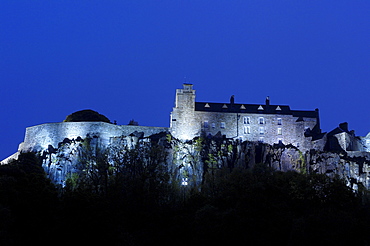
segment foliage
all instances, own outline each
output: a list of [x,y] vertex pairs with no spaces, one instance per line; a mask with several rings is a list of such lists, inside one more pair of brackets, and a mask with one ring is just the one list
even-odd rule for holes
[[[54,224],[48,222],[54,219],[54,209],[58,207],[57,193],[56,189],[46,177],[38,157],[32,153],[24,153],[19,156],[18,160],[6,165],[0,166],[0,245],[22,245],[31,242],[42,242],[56,229]],[[40,231],[44,232],[41,235]]]
[[111,123],[109,119],[105,116],[95,111],[88,109],[87,110],[83,110],[75,112],[67,116],[64,122],[104,122]]
[[[165,162],[168,151],[166,145],[155,141],[143,141],[129,147],[106,150],[99,150],[99,146],[93,142],[85,143],[80,151],[93,150],[92,154],[81,157],[81,172],[69,177],[66,188],[61,193],[57,193],[56,189],[45,176],[37,156],[31,153],[22,154],[18,161],[0,167],[0,245],[15,245],[35,243],[45,245],[56,240],[62,244],[70,244],[139,245],[210,245],[214,244],[237,245],[269,245],[273,244],[292,245],[369,245],[370,239],[367,229],[370,225],[370,214],[368,194],[363,192],[357,194],[350,190],[339,178],[329,179],[326,175],[312,174],[302,174],[295,172],[277,172],[263,164],[257,164],[249,169],[235,167],[231,170],[227,165],[213,170],[213,175],[207,177],[199,189],[189,190],[187,197],[169,182],[168,171]],[[208,154],[208,166],[213,166],[216,158],[220,152],[211,150]],[[92,169],[91,173],[82,171],[88,167]],[[229,145],[225,144],[224,148],[229,152]],[[107,160],[107,155],[113,158]]]
[[135,126],[139,126],[138,122],[133,119],[131,119],[128,124],[129,125]]

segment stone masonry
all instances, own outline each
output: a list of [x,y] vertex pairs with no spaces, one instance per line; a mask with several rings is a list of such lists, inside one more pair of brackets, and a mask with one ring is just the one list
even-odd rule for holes
[[227,138],[239,139],[243,141],[257,141],[272,144],[281,142],[284,144],[292,144],[297,147],[307,150],[313,147],[312,137],[304,135],[307,131],[311,132],[315,130],[321,133],[319,123],[319,115],[318,110],[310,111],[299,111],[291,110],[289,106],[279,105],[270,105],[270,99],[267,97],[265,105],[248,104],[235,104],[233,95],[229,103],[217,103],[195,102],[195,91],[191,84],[184,84],[182,89],[177,89],[175,106],[171,114],[171,132],[174,137],[184,140],[190,139],[202,135],[206,136],[219,134],[223,135]]

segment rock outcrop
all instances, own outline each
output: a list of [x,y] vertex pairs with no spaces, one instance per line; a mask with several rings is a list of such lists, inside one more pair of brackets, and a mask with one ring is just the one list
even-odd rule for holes
[[144,164],[155,158],[159,158],[170,177],[171,182],[184,186],[200,187],[204,180],[206,175],[221,169],[231,170],[235,168],[249,169],[258,164],[263,164],[278,171],[289,171],[293,170],[302,173],[316,173],[325,174],[331,177],[338,176],[346,181],[348,186],[356,190],[360,187],[370,189],[370,153],[357,151],[336,151],[312,150],[304,152],[292,145],[277,144],[271,145],[259,142],[242,141],[220,137],[198,138],[187,141],[182,141],[174,138],[167,132],[159,133],[144,137],[142,133],[135,131],[130,134],[110,139],[109,144],[105,145],[100,137],[88,135],[83,138],[79,136],[72,139],[66,138],[55,146],[50,145],[44,149],[40,149],[36,151],[43,160],[44,170],[54,183],[64,186],[68,179],[75,178],[83,174],[98,168],[99,163],[107,163],[107,167],[113,170],[133,160],[129,158],[131,151],[139,151],[141,155],[135,155],[136,161]]

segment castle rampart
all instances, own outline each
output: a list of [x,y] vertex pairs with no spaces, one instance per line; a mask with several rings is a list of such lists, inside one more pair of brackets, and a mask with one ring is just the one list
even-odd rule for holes
[[43,150],[48,148],[48,145],[55,147],[66,138],[71,139],[75,139],[78,137],[84,138],[88,136],[91,137],[98,137],[103,145],[108,145],[111,138],[123,136],[127,136],[135,132],[143,132],[145,137],[161,132],[168,132],[169,128],[165,127],[132,126],[130,125],[118,125],[102,122],[63,122],[59,123],[48,123],[27,128],[26,131],[24,142],[20,144],[18,152],[38,151]]
[[348,131],[348,125],[344,122],[336,129],[328,133],[321,133],[318,109],[309,111],[293,110],[287,105],[272,105],[268,96],[264,104],[245,104],[235,103],[234,95],[230,98],[230,102],[224,103],[196,102],[196,94],[192,84],[185,83],[182,89],[176,89],[175,105],[171,113],[170,127],[157,127],[126,125],[118,125],[102,122],[71,122],[49,123],[27,127],[24,142],[19,145],[18,152],[7,159],[17,158],[17,153],[31,151],[39,151],[47,149],[50,144],[55,148],[66,138],[71,139],[90,137],[98,137],[101,144],[108,146],[114,138],[130,135],[135,132],[143,132],[145,137],[161,132],[170,132],[176,139],[187,140],[200,136],[206,137],[218,135],[243,141],[262,142],[272,145],[277,143],[290,144],[298,148],[303,152],[312,149],[323,151],[325,146],[330,149],[341,149],[345,151],[365,151],[370,152],[370,133],[365,137],[356,137],[353,132]]
[[[324,173],[328,175],[338,174],[346,179],[350,187],[361,182],[366,188],[370,187],[369,171],[370,134],[363,138],[355,136],[354,131],[348,131],[348,123],[342,123],[335,129],[327,133],[321,133],[318,110],[305,111],[301,110],[292,110],[286,105],[272,105],[269,98],[262,104],[241,104],[235,103],[233,95],[228,103],[195,102],[196,94],[192,84],[184,84],[182,89],[177,89],[175,103],[171,116],[170,127],[156,127],[129,125],[118,125],[102,122],[71,122],[49,123],[33,126],[26,129],[24,142],[19,145],[18,152],[3,161],[2,164],[6,164],[13,158],[17,159],[19,153],[32,151],[41,154],[43,161],[43,166],[49,176],[55,183],[63,185],[69,174],[79,171],[77,167],[80,160],[75,155],[83,146],[82,139],[90,138],[87,143],[95,143],[111,150],[123,148],[128,149],[140,141],[141,137],[149,137],[154,134],[165,132],[171,133],[174,138],[169,138],[176,147],[170,150],[167,164],[171,170],[176,170],[177,176],[183,185],[190,183],[189,176],[195,176],[193,182],[200,182],[203,176],[204,161],[211,157],[207,155],[202,158],[197,146],[201,141],[211,143],[209,149],[213,148],[212,161],[221,167],[229,156],[238,156],[235,164],[246,167],[250,167],[257,163],[266,163],[280,171],[294,170]],[[199,141],[178,141],[192,139],[200,136],[204,137]],[[220,144],[223,150],[217,150],[214,144]],[[142,143],[151,142],[145,138]],[[256,151],[265,152],[259,156]],[[229,151],[228,155],[220,154]]]

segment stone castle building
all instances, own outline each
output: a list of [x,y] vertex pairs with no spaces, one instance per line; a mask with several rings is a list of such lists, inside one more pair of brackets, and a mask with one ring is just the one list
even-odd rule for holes
[[[152,139],[164,139],[172,146],[168,150],[168,157],[164,162],[174,181],[181,185],[200,185],[209,165],[220,167],[230,163],[244,167],[251,167],[257,163],[264,163],[277,170],[283,171],[292,170],[327,174],[331,176],[338,175],[346,180],[347,185],[355,189],[359,184],[370,190],[370,133],[365,137],[355,136],[354,131],[349,131],[347,123],[342,123],[335,129],[327,133],[322,133],[320,127],[319,110],[292,110],[288,105],[272,104],[267,96],[265,104],[240,104],[234,102],[234,96],[226,103],[196,102],[196,95],[192,84],[183,84],[183,88],[176,90],[175,103],[170,119],[170,127],[158,127],[131,125],[118,125],[107,122],[96,121],[47,123],[26,128],[25,138],[15,154],[2,161],[1,164],[7,164],[12,159],[17,159],[21,152],[36,152],[43,160],[42,165],[49,178],[56,184],[64,186],[71,174],[85,172],[80,167],[84,149],[92,156],[97,154],[98,147],[107,153],[107,160],[113,160],[116,150],[125,152],[135,146],[144,146],[151,143]],[[196,146],[199,142],[207,143],[207,153]],[[191,141],[197,137],[202,137],[200,141]]]
[[290,144],[303,149],[308,149],[313,148],[312,137],[313,134],[317,135],[321,133],[318,109],[310,111],[295,110],[291,110],[289,106],[283,105],[274,105],[270,104],[270,100],[267,96],[265,105],[253,104],[235,104],[233,95],[228,103],[195,102],[195,98],[196,94],[192,84],[184,84],[182,89],[177,89],[175,105],[171,114],[170,127],[171,132],[174,137],[185,140],[190,139],[202,135],[206,136],[220,134],[228,138],[239,139],[243,141],[257,141],[272,144],[279,143]]
[[161,132],[171,133],[173,137],[183,140],[189,140],[199,136],[207,137],[214,136],[236,139],[243,141],[263,142],[271,145],[281,143],[286,145],[290,144],[298,148],[303,152],[311,149],[322,150],[327,146],[331,148],[341,148],[346,151],[370,151],[370,133],[365,137],[356,137],[353,132],[348,131],[348,125],[342,124],[336,129],[328,133],[321,133],[318,109],[309,111],[293,110],[287,105],[272,105],[268,96],[264,104],[238,104],[234,102],[234,96],[230,97],[230,102],[226,103],[196,102],[196,95],[192,84],[184,83],[182,89],[176,89],[175,105],[170,116],[170,127],[162,127],[118,125],[102,122],[70,122],[48,123],[26,128],[25,140],[19,146],[18,152],[1,162],[6,164],[10,159],[16,158],[20,152],[36,151],[43,151],[50,145],[55,147],[65,139],[84,138],[88,136],[99,137],[103,145],[109,145],[116,137],[127,136],[134,133],[141,133],[145,137]]

